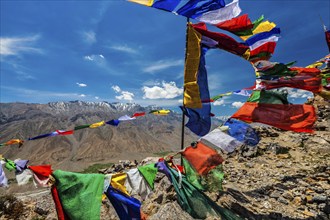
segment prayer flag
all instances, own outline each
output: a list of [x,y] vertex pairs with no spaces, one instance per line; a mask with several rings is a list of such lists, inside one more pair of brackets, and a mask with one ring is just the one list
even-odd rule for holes
[[206,135],[202,137],[201,137],[200,141],[206,145],[210,147],[217,148],[229,153],[233,152],[234,150],[242,146],[244,144],[233,137],[220,130],[219,128],[216,128]]
[[136,118],[135,117],[131,117],[127,115],[125,115],[118,118],[119,121],[124,121],[135,120]]
[[110,186],[109,187],[106,192],[106,195],[115,209],[118,216],[121,220],[137,220],[141,219],[141,215],[140,211],[141,203],[140,201],[132,197],[130,197],[126,195],[120,191]]
[[214,11],[225,6],[225,1],[223,0],[189,0],[186,4],[179,8],[176,12],[177,14],[190,18],[195,18],[206,14],[211,11]]
[[316,120],[316,115],[314,107],[311,105],[292,105],[272,104],[256,103],[250,102],[246,102],[238,111],[231,116],[231,117],[247,122],[258,122],[270,125],[279,128],[286,130],[290,130],[298,132],[306,132],[313,133],[313,126]]
[[138,117],[146,115],[145,114],[145,112],[139,112],[135,113],[131,116],[134,117]]
[[139,195],[144,200],[152,193],[152,189],[151,189],[146,181],[137,168],[134,168],[127,171],[127,178],[125,184],[125,186],[129,194],[133,196],[135,195]]
[[62,206],[64,211],[70,219],[91,220],[95,220],[100,219],[100,213],[104,180],[104,175],[98,174],[82,174],[57,170],[53,172],[54,179],[56,179],[55,184]]
[[187,55],[186,62],[184,68],[184,106],[191,108],[201,108],[202,106],[198,82],[198,71],[200,63],[201,57],[201,50],[200,46],[201,36],[197,31],[196,32],[190,23],[188,26],[188,34],[187,51]]
[[155,165],[154,163],[146,165],[142,166],[139,166],[138,169],[139,171],[145,179],[153,191],[154,187],[154,181],[156,177],[158,170]]
[[116,120],[111,120],[105,123],[107,124],[115,126],[118,126],[120,122],[119,120],[115,119]]
[[229,118],[224,124],[224,126],[228,126],[228,128],[227,132],[230,136],[243,143],[248,145],[253,146],[257,145],[259,143],[260,139],[256,131],[248,124],[242,121],[233,119],[234,118]]
[[216,26],[221,29],[234,33],[239,31],[243,31],[247,30],[252,29],[254,25],[253,25],[251,21],[248,17],[248,14],[244,14],[244,15],[233,18],[232,19],[221,22],[215,25]]
[[4,187],[8,186],[8,180],[6,176],[4,170],[3,172],[2,164],[0,164],[0,187],[6,186]]
[[203,22],[211,24],[217,24],[224,21],[229,20],[233,18],[238,16],[241,12],[241,8],[239,6],[239,0],[233,0],[232,2],[226,5],[225,6],[225,7],[210,11],[206,12],[198,17],[195,17],[195,19],[201,22]]
[[212,39],[218,42],[217,47],[221,49],[225,50],[236,55],[242,56],[243,58],[247,52],[249,48],[248,45],[246,45],[242,43],[237,42],[236,40],[225,34],[217,32],[212,32],[207,30],[205,23],[198,23],[198,24],[191,25],[195,28],[194,29],[202,35]]
[[189,162],[195,169],[200,175],[206,175],[209,171],[217,166],[223,162],[223,160],[219,153],[215,150],[207,146],[201,142],[198,142],[195,147],[190,146],[185,149],[184,152],[181,153]]
[[95,123],[94,123],[89,126],[91,128],[95,128],[105,125],[105,122],[103,121]]

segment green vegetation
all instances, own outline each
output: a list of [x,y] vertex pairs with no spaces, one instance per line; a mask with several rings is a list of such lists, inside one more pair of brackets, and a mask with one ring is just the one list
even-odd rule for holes
[[88,167],[81,172],[82,173],[98,173],[99,168],[100,169],[109,168],[114,164],[112,163],[107,163],[105,164],[94,164]]
[[158,152],[153,154],[156,156],[163,157],[167,155],[175,153],[172,151],[165,151],[163,152]]

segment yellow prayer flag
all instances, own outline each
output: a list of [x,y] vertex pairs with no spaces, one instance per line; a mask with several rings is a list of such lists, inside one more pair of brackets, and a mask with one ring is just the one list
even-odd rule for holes
[[170,110],[159,110],[151,113],[154,113],[152,114],[159,115],[166,115],[170,113]]
[[144,5],[149,7],[152,6],[152,5],[154,1],[155,0],[129,0],[127,1],[133,2]]
[[202,108],[202,103],[200,97],[199,87],[197,81],[199,64],[200,62],[201,50],[200,46],[201,38],[201,34],[194,29],[190,23],[188,29],[187,55],[184,70],[184,106],[190,108]]
[[99,122],[89,125],[91,126],[88,127],[92,128],[95,128],[105,125],[105,122],[103,121]]
[[125,183],[127,176],[127,174],[125,173],[115,173],[117,174],[113,174],[111,178],[111,186],[119,190],[129,196],[131,195],[127,192],[126,186],[125,188]]
[[266,21],[265,21],[261,23],[251,32],[254,34],[250,35],[244,36],[239,37],[245,41],[250,37],[254,35],[262,32],[266,32],[270,31],[277,26],[276,25],[276,24],[272,22]]

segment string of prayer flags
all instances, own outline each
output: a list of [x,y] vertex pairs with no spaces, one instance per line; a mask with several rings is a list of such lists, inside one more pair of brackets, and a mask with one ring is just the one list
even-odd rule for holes
[[47,137],[60,136],[71,135],[75,132],[73,130],[65,131],[61,130],[57,130],[51,133],[41,135],[31,138],[27,139],[30,140],[34,140],[43,138]]
[[17,144],[20,146],[18,146],[19,148],[23,145],[24,141],[25,140],[16,139],[12,139],[4,143],[0,144],[0,146],[5,146]]
[[55,179],[55,184],[60,200],[61,204],[66,215],[71,219],[91,220],[95,220],[100,219],[100,214],[102,197],[104,181],[104,175],[100,174],[83,174],[58,170],[57,170],[52,173]]

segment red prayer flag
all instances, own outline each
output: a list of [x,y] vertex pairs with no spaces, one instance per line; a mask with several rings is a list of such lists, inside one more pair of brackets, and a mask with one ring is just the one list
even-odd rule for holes
[[196,146],[197,147],[194,147],[190,146],[186,148],[184,152],[182,152],[182,156],[184,156],[200,175],[207,175],[208,172],[219,165],[223,162],[223,159],[217,151],[207,146],[200,142],[198,142]]
[[217,47],[219,47],[219,48],[227,51],[240,56],[243,56],[245,53],[249,48],[248,46],[238,42],[234,39],[227,35],[221,33],[208,31],[205,23],[199,23],[197,24],[193,24],[194,29],[204,36],[208,37],[218,42]]
[[247,122],[258,122],[270,125],[279,128],[286,130],[290,130],[298,132],[306,132],[313,133],[313,126],[316,120],[316,115],[314,107],[311,105],[293,105],[271,104],[265,104],[257,103],[247,102],[235,113],[231,117]]
[[276,42],[268,42],[256,48],[255,49],[250,51],[250,57],[255,56],[261,53],[269,53],[273,54],[275,50],[276,44]]
[[146,115],[145,114],[145,112],[137,112],[139,113],[134,113],[132,117],[137,117]]
[[231,19],[223,22],[218,23],[216,26],[221,29],[226,30],[230,32],[236,32],[248,30],[252,29],[254,25],[248,17],[248,14],[244,14],[244,15],[237,17]]
[[56,132],[60,135],[72,135],[74,132],[74,130],[63,131],[61,130],[56,130]]
[[51,193],[54,201],[57,214],[59,220],[69,220],[68,216],[65,213],[62,206],[58,193],[57,188],[53,185],[51,188]]
[[32,171],[39,176],[46,177],[48,178],[52,173],[53,172],[51,168],[51,165],[41,165],[39,166],[29,166],[28,168]]

